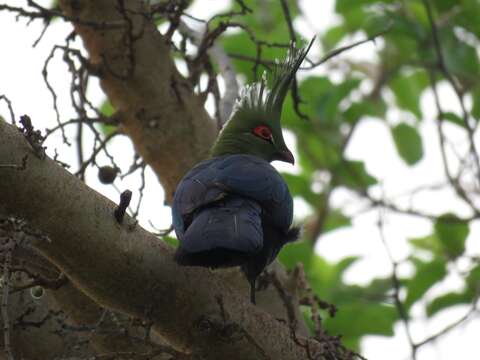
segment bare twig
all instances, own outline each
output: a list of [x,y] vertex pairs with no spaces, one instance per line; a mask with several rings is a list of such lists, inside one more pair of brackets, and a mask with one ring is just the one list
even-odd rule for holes
[[121,28],[126,25],[122,22],[99,22],[84,20],[77,17],[73,17],[65,15],[61,12],[56,10],[51,10],[40,6],[33,1],[28,0],[28,5],[34,7],[39,11],[30,11],[20,7],[11,6],[3,4],[0,4],[0,11],[8,11],[17,14],[17,17],[23,17],[27,18],[31,20],[39,19],[43,19],[45,21],[50,21],[52,18],[57,17],[62,19],[66,21],[81,25],[90,26],[96,29],[107,30],[112,30]]
[[458,196],[467,203],[477,218],[479,215],[480,217],[480,212],[470,197],[460,185],[458,179],[453,176],[450,169],[446,152],[445,137],[443,130],[444,117],[439,94],[438,93],[435,76],[432,70],[428,72],[429,76],[430,84],[434,97],[435,104],[437,109],[437,131],[439,139],[440,145],[440,150],[445,174],[449,182],[455,191]]
[[15,122],[15,117],[11,101],[6,97],[7,96],[2,94],[1,96],[0,94],[0,101],[2,100],[6,102],[10,115],[11,120],[11,124],[13,125],[17,124]]
[[[480,174],[480,158],[475,143],[474,135],[475,131],[475,125],[470,123],[470,116],[465,104],[464,97],[464,92],[459,82],[449,71],[444,58],[441,42],[439,38],[437,26],[433,17],[432,9],[429,0],[422,0],[427,13],[431,29],[434,47],[435,52],[437,56],[438,66],[441,72],[453,89],[460,104],[462,112],[462,119],[468,134],[470,149],[470,153],[473,157],[475,163],[477,178]],[[441,122],[443,118],[443,114],[437,101],[437,107],[439,111],[439,122]],[[432,80],[433,75],[431,75]]]
[[358,41],[354,43],[332,50],[316,62],[312,62],[310,66],[300,68],[305,70],[312,69],[326,62],[332,58],[335,57],[344,52],[371,41],[375,42],[377,38],[389,32],[391,28],[391,25],[385,29],[377,33],[370,36],[366,39]]
[[53,107],[55,112],[56,118],[57,123],[61,131],[63,142],[68,145],[71,145],[67,138],[64,129],[61,125],[60,116],[58,109],[57,102],[57,95],[55,91],[51,85],[48,79],[48,66],[49,62],[53,59],[55,52],[58,48],[56,45],[52,50],[49,55],[45,61],[44,66],[42,71],[42,75],[45,83],[49,91],[52,96],[53,102]]
[[286,0],[282,0],[280,1],[285,20],[286,21],[289,33],[290,39],[292,42],[296,42],[296,34],[293,27],[292,19],[288,5]]
[[477,306],[478,296],[475,296],[474,301],[473,299],[472,305],[466,314],[437,332],[434,334],[415,344],[416,348],[418,348],[439,338],[445,335],[463,323],[469,320],[473,315],[478,314],[478,308]]
[[[219,127],[221,128],[228,119],[233,109],[234,104],[239,92],[239,87],[235,72],[229,56],[225,52],[221,47],[214,43],[207,51],[208,55],[212,57],[219,67],[219,70],[225,84],[225,93],[219,103],[219,110],[220,120]],[[191,29],[185,22],[181,21],[179,26],[179,30],[192,39],[192,40],[196,45],[200,45],[204,41],[203,39],[207,34],[207,30],[203,33]]]
[[126,210],[129,206],[132,195],[132,192],[128,190],[123,191],[120,196],[120,201],[118,207],[116,208],[114,212],[114,216],[118,223],[122,224],[125,214]]
[[379,209],[378,228],[381,240],[387,253],[389,259],[392,265],[392,273],[391,277],[392,281],[393,289],[394,290],[393,295],[394,303],[401,320],[404,326],[408,341],[410,345],[411,351],[412,360],[416,360],[417,348],[413,339],[412,333],[410,327],[410,323],[408,314],[404,304],[400,296],[401,285],[397,274],[398,268],[399,263],[394,259],[390,249],[387,242],[384,231],[384,222],[383,218],[382,209]]

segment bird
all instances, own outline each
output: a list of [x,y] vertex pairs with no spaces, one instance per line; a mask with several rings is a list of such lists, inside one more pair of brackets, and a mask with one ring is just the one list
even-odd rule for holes
[[176,263],[182,266],[196,266],[212,268],[240,267],[250,285],[250,302],[256,304],[256,279],[275,258],[284,245],[297,239],[300,234],[300,228],[293,225],[293,200],[285,180],[269,162],[276,160],[294,164],[294,157],[284,141],[280,120],[284,100],[300,66],[313,44],[314,38],[307,47],[297,48],[292,42],[284,61],[276,63],[271,75],[271,90],[267,87],[268,79],[265,72],[260,81],[247,86],[243,89],[230,117],[221,130],[211,150],[210,157],[193,167],[180,181],[174,193],[172,208],[173,226],[179,243],[174,256]]

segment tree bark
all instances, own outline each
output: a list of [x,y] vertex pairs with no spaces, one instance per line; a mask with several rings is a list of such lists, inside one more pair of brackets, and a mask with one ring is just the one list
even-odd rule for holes
[[[121,128],[131,139],[137,151],[157,175],[165,191],[167,202],[171,202],[176,185],[186,172],[195,164],[206,158],[217,134],[216,124],[205,111],[202,99],[193,92],[192,85],[178,73],[170,54],[170,48],[152,20],[148,15],[148,8],[144,1],[136,0],[115,1],[109,0],[61,0],[60,5],[66,15],[80,20],[73,24],[76,33],[80,35],[89,54],[90,64],[99,72],[101,85],[117,112]],[[102,28],[101,24],[124,24],[121,28]],[[100,24],[97,26],[80,24],[82,20]]]
[[[49,237],[49,241],[39,240],[32,245],[67,275],[72,283],[94,301],[104,307],[153,322],[155,330],[177,349],[208,359],[298,359],[307,358],[306,349],[293,339],[288,327],[257,307],[248,302],[248,298],[227,282],[221,272],[215,272],[205,269],[178,267],[173,261],[171,248],[137,225],[127,216],[124,225],[118,225],[113,216],[115,204],[94,191],[49,158],[42,160],[38,159],[20,132],[14,127],[2,121],[0,125],[0,163],[7,164],[20,163],[22,158],[28,153],[27,168],[22,171],[6,168],[0,170],[0,188],[2,192],[2,206],[6,212],[25,219],[33,226]],[[318,344],[310,339],[310,351],[314,353]]]
[[[18,130],[0,121],[0,164],[20,163],[24,154],[29,154],[26,170],[20,171],[0,167],[1,212],[21,217],[50,237],[50,242],[37,241],[33,245],[44,257],[67,275],[72,284],[49,295],[76,323],[87,324],[94,322],[105,308],[153,322],[155,332],[180,351],[205,359],[285,359],[322,358],[320,344],[313,340],[292,338],[285,304],[272,286],[258,294],[258,306],[252,306],[248,300],[246,283],[237,270],[213,272],[205,269],[179,267],[173,262],[171,248],[138,226],[128,216],[124,225],[119,225],[113,218],[114,204],[88,187],[50,159],[41,160],[36,158]],[[170,202],[177,183],[192,166],[206,157],[217,133],[217,128],[204,109],[203,99],[194,94],[191,84],[178,73],[170,54],[170,47],[149,18],[143,1],[135,0],[116,1],[104,0],[60,0],[63,12],[74,19],[75,32],[80,35],[88,52],[90,65],[100,77],[101,86],[116,109],[120,129],[131,138],[136,150],[157,175]],[[107,338],[95,336],[91,339],[95,348],[112,352],[124,349],[125,341],[121,336]],[[301,319],[297,300],[293,296],[296,318]],[[295,330],[307,334],[300,319]],[[104,25],[109,23],[123,25],[112,28]]]

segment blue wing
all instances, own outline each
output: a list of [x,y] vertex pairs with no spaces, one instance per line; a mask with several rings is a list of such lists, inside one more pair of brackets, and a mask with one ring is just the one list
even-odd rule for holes
[[181,248],[189,252],[203,252],[218,248],[248,253],[258,252],[263,245],[262,218],[267,218],[270,223],[283,232],[287,231],[291,225],[293,213],[293,203],[286,184],[281,176],[268,162],[250,155],[230,155],[207,160],[197,165],[182,179],[175,193],[172,211],[174,227],[181,244]]

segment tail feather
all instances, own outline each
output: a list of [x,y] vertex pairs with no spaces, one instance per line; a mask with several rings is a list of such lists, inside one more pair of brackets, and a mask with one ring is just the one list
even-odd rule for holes
[[300,238],[302,234],[303,230],[302,227],[298,226],[294,226],[289,229],[285,235],[284,241],[285,245],[287,243],[294,242]]
[[177,264],[184,266],[197,266],[215,268],[239,266],[245,263],[249,257],[248,253],[225,248],[216,248],[209,250],[197,252],[189,252],[180,247],[178,247],[174,256],[174,259]]

